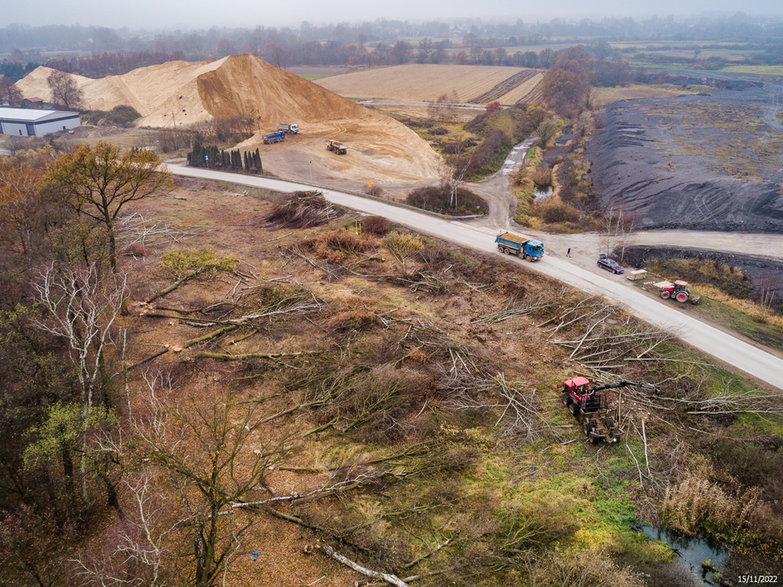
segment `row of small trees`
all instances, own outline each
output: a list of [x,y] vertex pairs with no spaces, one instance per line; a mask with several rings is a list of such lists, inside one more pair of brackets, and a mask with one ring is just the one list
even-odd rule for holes
[[203,146],[199,141],[195,141],[191,152],[187,154],[188,166],[214,168],[262,174],[263,168],[259,150],[242,152],[238,150],[222,150],[214,145]]

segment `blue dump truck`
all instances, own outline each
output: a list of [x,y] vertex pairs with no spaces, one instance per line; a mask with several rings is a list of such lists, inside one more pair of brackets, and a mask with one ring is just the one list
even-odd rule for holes
[[541,241],[530,239],[526,237],[513,234],[514,233],[505,232],[497,236],[495,240],[500,251],[505,254],[513,254],[527,258],[532,262],[537,261],[544,255],[544,246]]
[[263,136],[263,143],[267,144],[280,142],[285,140],[286,136],[286,132],[281,130],[267,135]]

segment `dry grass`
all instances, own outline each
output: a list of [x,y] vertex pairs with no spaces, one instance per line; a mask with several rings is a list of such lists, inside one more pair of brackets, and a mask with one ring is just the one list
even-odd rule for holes
[[610,87],[596,87],[591,90],[591,102],[596,108],[601,108],[619,100],[642,98],[672,97],[684,94],[692,94],[704,92],[705,88],[701,86],[683,87],[670,84],[630,84],[626,86]]
[[783,329],[783,315],[767,308],[756,302],[745,299],[739,299],[728,294],[714,286],[706,284],[698,284],[698,288],[699,292],[709,298],[727,305],[746,314],[755,320]]
[[661,507],[666,523],[677,531],[687,535],[694,535],[706,530],[712,534],[733,537],[739,535],[742,530],[757,527],[759,521],[767,515],[761,499],[761,491],[757,488],[744,489],[739,487],[731,487],[725,488],[710,480],[706,471],[691,471],[679,484],[667,486]]

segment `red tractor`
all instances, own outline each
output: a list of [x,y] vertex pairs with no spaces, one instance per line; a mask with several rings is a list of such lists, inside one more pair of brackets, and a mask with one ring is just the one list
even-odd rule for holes
[[692,296],[688,288],[688,282],[681,280],[677,280],[672,283],[667,281],[655,284],[659,289],[661,298],[666,299],[673,299],[680,303],[684,303],[690,300],[694,304],[698,303],[700,299],[700,296]]
[[610,414],[606,396],[601,390],[624,387],[635,383],[625,381],[594,387],[590,386],[590,381],[584,377],[578,376],[564,382],[562,390],[562,399],[565,406],[569,408],[573,415],[582,422],[584,432],[592,444],[596,444],[601,442],[614,443],[619,441],[621,433],[619,428]]

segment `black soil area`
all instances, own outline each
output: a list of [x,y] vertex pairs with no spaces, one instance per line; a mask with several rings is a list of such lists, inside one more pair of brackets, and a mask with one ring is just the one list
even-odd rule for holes
[[601,124],[588,148],[592,179],[599,202],[605,208],[622,209],[638,229],[671,228],[765,232],[783,232],[783,195],[780,190],[783,176],[783,125],[780,118],[783,87],[769,84],[738,91],[723,91],[713,95],[694,95],[671,98],[651,98],[619,101],[608,107]]
[[[651,259],[665,260],[674,259],[698,259],[703,270],[687,275],[671,275],[666,277],[672,279],[676,278],[694,281],[708,281],[713,282],[727,293],[740,297],[750,297],[758,300],[762,294],[771,295],[771,306],[778,311],[783,311],[783,262],[763,258],[686,248],[670,247],[650,247],[634,246],[625,248],[623,252],[623,261],[630,266],[639,267],[646,267]],[[738,268],[743,272],[741,277],[729,276],[720,284],[719,273],[715,268],[721,268],[725,266]]]

